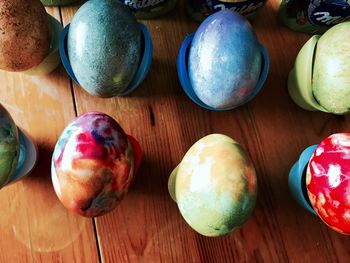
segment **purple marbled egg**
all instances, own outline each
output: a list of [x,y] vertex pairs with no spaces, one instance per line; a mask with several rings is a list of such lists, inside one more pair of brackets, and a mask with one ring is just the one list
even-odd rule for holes
[[259,78],[262,64],[261,47],[249,22],[236,12],[225,10],[216,13],[208,17],[200,26],[196,32],[190,48],[188,65],[189,77],[194,91],[200,100],[209,106],[216,108],[223,108],[236,106],[245,102],[253,92]]

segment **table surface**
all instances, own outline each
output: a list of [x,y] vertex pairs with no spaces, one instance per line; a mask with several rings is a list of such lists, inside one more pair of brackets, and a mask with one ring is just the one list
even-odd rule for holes
[[[176,59],[183,38],[199,26],[186,15],[181,1],[174,11],[158,19],[143,21],[151,31],[154,47],[154,59],[150,73],[138,90],[128,97],[103,99],[91,96],[78,86],[72,84],[62,66],[48,76],[33,77],[17,73],[0,72],[0,101],[9,111],[18,125],[28,132],[39,148],[39,161],[35,169],[28,178],[0,190],[0,202],[2,210],[0,214],[0,262],[315,262],[350,262],[350,239],[331,230],[316,217],[297,205],[288,191],[287,178],[289,170],[305,147],[319,142],[329,134],[349,130],[349,117],[331,115],[319,112],[308,112],[297,107],[289,97],[286,86],[288,74],[299,50],[310,36],[304,34],[292,32],[281,25],[277,19],[278,0],[270,0],[252,23],[260,41],[265,45],[270,55],[271,65],[267,81],[262,90],[252,102],[236,110],[224,112],[213,112],[200,108],[189,100],[181,89],[177,76]],[[60,203],[53,190],[50,177],[50,161],[54,146],[63,128],[77,116],[88,111],[101,111],[113,116],[127,132],[135,136],[143,147],[144,159],[138,175],[128,194],[116,209],[107,215],[93,219],[82,218],[67,211]],[[168,176],[190,146],[200,138],[210,133],[223,133],[237,140],[249,153],[256,167],[259,185],[257,205],[250,219],[239,229],[227,236],[219,238],[209,238],[201,236],[192,230],[181,217],[176,205],[168,195],[167,186]],[[66,25],[80,6],[46,8],[48,12]]]

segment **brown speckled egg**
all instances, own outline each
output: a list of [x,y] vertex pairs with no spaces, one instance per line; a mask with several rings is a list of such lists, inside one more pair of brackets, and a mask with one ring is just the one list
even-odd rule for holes
[[38,0],[0,0],[0,69],[11,71],[25,71],[40,64],[49,53],[51,38],[50,25],[47,13],[41,2]]

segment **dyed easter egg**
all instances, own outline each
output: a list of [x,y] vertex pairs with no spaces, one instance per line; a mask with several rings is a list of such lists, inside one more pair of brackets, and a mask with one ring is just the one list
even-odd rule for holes
[[56,145],[52,159],[52,180],[55,191],[58,197],[66,208],[83,216],[90,217],[100,216],[114,209],[118,203],[127,192],[134,176],[134,163],[133,150],[127,136],[117,122],[112,118],[106,114],[95,112],[90,112],[79,117],[65,128]]
[[345,22],[337,25],[328,30],[325,34],[321,36],[317,43],[317,47],[315,51],[313,74],[312,87],[313,94],[318,103],[329,112],[337,114],[343,114],[350,111],[350,77],[348,73],[350,70],[350,47],[349,43],[350,35],[350,22]]
[[188,151],[177,168],[175,186],[175,198],[181,213],[188,224],[195,230],[201,234],[207,236],[219,236],[227,234],[243,224],[247,219],[251,213],[255,205],[257,190],[257,181],[254,167],[249,157],[242,147],[235,141],[227,136],[219,134],[213,134],[205,137],[196,142]]
[[2,0],[0,3],[0,34],[1,38],[0,45],[0,69],[10,71],[25,71],[38,65],[46,58],[49,53],[51,40],[50,24],[47,13],[39,0],[29,0],[25,1],[19,0]]
[[223,108],[237,106],[245,101],[253,92],[259,79],[262,65],[261,46],[258,42],[250,24],[247,20],[237,13],[229,10],[225,10],[213,14],[206,19],[200,26],[195,34],[190,48],[189,55],[188,69],[190,81],[194,91],[200,100],[209,106],[216,108]]
[[141,31],[135,18],[129,9],[121,3],[115,0],[90,0],[83,5],[75,15],[71,23],[68,35],[68,56],[74,73],[78,81],[83,88],[91,94],[103,97],[111,97],[117,95],[126,89],[137,71],[141,56]]
[[331,135],[322,141],[318,146],[312,156],[307,167],[306,182],[309,199],[314,209],[319,216],[328,226],[337,231],[344,234],[350,234],[350,164],[349,160],[350,152],[350,133],[340,133]]
[[5,185],[12,175],[16,167],[18,161],[19,151],[19,147],[18,130],[13,120],[4,107],[0,103],[0,188]]

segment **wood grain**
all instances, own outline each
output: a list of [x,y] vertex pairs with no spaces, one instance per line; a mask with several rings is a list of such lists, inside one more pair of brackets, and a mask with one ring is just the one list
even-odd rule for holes
[[[227,112],[212,112],[199,108],[187,98],[178,82],[176,67],[176,59],[183,38],[189,33],[195,31],[198,25],[186,15],[182,0],[173,12],[158,19],[142,21],[150,30],[154,47],[154,59],[150,73],[141,86],[131,96],[102,99],[91,96],[77,85],[71,85],[62,67],[47,77],[30,77],[20,74],[0,73],[0,101],[11,113],[17,124],[27,130],[39,147],[40,153],[39,164],[31,176],[21,182],[2,189],[0,193],[0,203],[3,210],[0,216],[0,262],[206,262],[333,262],[350,262],[349,238],[329,229],[318,219],[296,204],[288,192],[287,178],[289,170],[305,147],[317,143],[331,133],[349,131],[349,116],[337,116],[316,112],[307,112],[296,106],[289,97],[286,86],[288,74],[293,65],[295,57],[309,36],[290,31],[280,24],[276,16],[279,1],[273,0],[268,2],[260,14],[252,23],[259,39],[266,47],[270,55],[271,65],[268,79],[263,89],[253,101],[243,107]],[[113,212],[93,221],[74,216],[62,207],[54,194],[50,180],[50,159],[55,142],[63,129],[74,117],[88,111],[101,111],[114,117],[127,132],[139,140],[144,152],[144,159],[138,175],[128,195]],[[224,133],[239,141],[249,153],[257,169],[259,188],[257,206],[248,222],[232,234],[221,238],[206,238],[195,233],[185,222],[168,194],[167,187],[168,176],[192,144],[209,133]],[[48,9],[55,17],[61,18],[64,25],[68,24],[80,5]]]
[[[270,54],[271,66],[269,77],[261,93],[252,102],[245,106],[230,112],[211,112],[199,108],[186,97],[180,86],[177,78],[176,63],[177,54],[184,36],[196,29],[197,25],[188,18],[181,2],[175,11],[161,18],[142,22],[146,24],[150,30],[154,46],[154,59],[151,70],[145,82],[128,98],[99,99],[91,96],[78,86],[74,86],[75,98],[78,114],[95,110],[105,112],[116,118],[126,131],[134,135],[140,142],[143,148],[145,157],[139,174],[129,194],[116,210],[110,214],[96,219],[99,242],[103,262],[310,262],[316,259],[321,262],[348,262],[350,257],[349,239],[330,230],[316,218],[295,203],[288,191],[287,178],[289,170],[301,152],[306,146],[317,143],[330,133],[349,130],[348,117],[338,117],[322,113],[307,112],[297,107],[289,98],[286,87],[287,77],[298,52],[309,36],[287,30],[277,20],[276,14],[278,6],[277,1],[270,1],[253,23],[256,33]],[[259,190],[257,206],[251,218],[242,228],[223,238],[205,238],[192,231],[182,218],[167,192],[167,182],[168,176],[190,146],[200,138],[211,133],[224,133],[236,139],[248,150],[257,168],[259,183]],[[61,13],[65,24],[69,22],[77,8],[68,8]]]
[[[55,194],[51,183],[50,166],[52,152],[57,139],[64,128],[76,115],[74,108],[70,83],[61,65],[57,70],[48,76],[39,77],[26,75],[19,73],[0,72],[0,103],[6,107],[14,119],[17,125],[25,130],[37,145],[39,150],[39,162],[31,175],[19,182],[1,189],[0,196],[1,211],[0,216],[0,262],[97,262],[98,258],[92,220],[79,217],[68,212],[61,204]],[[48,12],[60,20],[59,8],[47,8]]]

